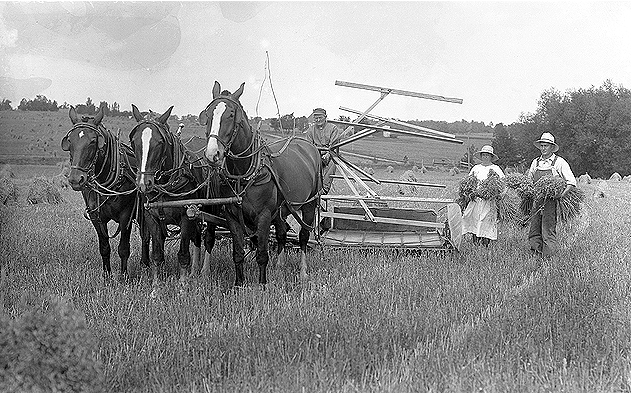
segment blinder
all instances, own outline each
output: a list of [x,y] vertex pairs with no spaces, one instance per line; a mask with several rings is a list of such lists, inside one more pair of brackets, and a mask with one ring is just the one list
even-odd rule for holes
[[224,142],[218,135],[208,135],[208,127],[206,130],[206,138],[215,138],[224,148],[228,152],[234,141],[236,139],[238,126],[244,121],[245,117],[243,116],[244,110],[240,102],[236,100],[229,95],[222,95],[213,99],[200,114],[199,119],[200,124],[207,125],[209,117],[207,113],[210,107],[215,105],[218,102],[227,101],[235,105],[237,109],[235,111],[235,118],[231,133],[228,142]]
[[82,128],[86,128],[91,130],[95,132],[97,140],[97,152],[94,156],[90,163],[87,167],[82,167],[78,165],[72,165],[70,169],[76,169],[86,173],[89,173],[94,170],[95,163],[99,155],[103,151],[106,141],[102,131],[96,126],[90,123],[85,122],[81,122],[75,124],[67,133],[62,139],[61,146],[63,151],[70,151],[70,144],[69,137],[72,132],[78,129]]
[[[144,120],[137,124],[131,131],[129,136],[132,146],[138,130],[142,129],[147,126],[149,126],[156,130],[162,139],[167,144],[171,147],[173,147],[174,141],[174,137],[169,130],[168,124],[158,122],[154,120],[148,119],[150,120]],[[155,171],[142,171],[141,172],[139,168],[138,173],[142,174],[146,174],[153,175],[157,181],[162,176],[159,168]],[[161,169],[166,159],[166,155],[164,153],[164,146],[163,150],[160,155],[162,156],[159,166]]]

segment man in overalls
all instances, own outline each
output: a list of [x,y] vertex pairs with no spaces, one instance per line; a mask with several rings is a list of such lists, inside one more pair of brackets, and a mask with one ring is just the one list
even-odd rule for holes
[[[317,108],[313,110],[313,117],[314,123],[305,132],[305,137],[315,145],[320,151],[323,167],[323,193],[328,195],[333,179],[330,177],[336,172],[336,164],[331,158],[331,147],[340,141],[342,133],[337,126],[331,123],[327,122],[327,116],[326,111],[322,108]],[[339,147],[333,151],[339,154]]]
[[555,143],[555,139],[553,135],[549,133],[543,133],[540,139],[532,143],[541,151],[541,156],[533,160],[527,175],[535,182],[542,177],[546,175],[558,176],[563,178],[566,182],[566,186],[564,190],[555,196],[554,200],[547,200],[540,212],[531,218],[528,238],[531,251],[539,255],[547,257],[553,255],[557,248],[556,228],[557,220],[557,200],[563,197],[571,188],[576,186],[576,179],[569,165],[565,159],[554,154],[559,150],[559,146]]
[[[327,116],[326,111],[322,108],[317,108],[313,110],[312,116],[314,122],[305,132],[306,139],[312,142],[319,150],[321,155],[323,171],[323,175],[322,194],[329,194],[333,179],[331,176],[336,173],[336,164],[331,158],[331,151],[339,155],[339,148],[331,149],[331,147],[341,140],[342,133],[338,127],[334,124],[327,122]],[[331,228],[331,217],[324,217],[320,223],[320,232],[323,233]]]

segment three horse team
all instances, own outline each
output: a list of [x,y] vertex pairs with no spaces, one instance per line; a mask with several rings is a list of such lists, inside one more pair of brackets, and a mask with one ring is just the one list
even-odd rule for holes
[[[306,251],[310,233],[313,228],[322,182],[320,153],[314,145],[301,137],[292,137],[269,143],[251,126],[239,100],[244,88],[244,83],[234,93],[224,90],[215,82],[212,102],[200,113],[199,122],[206,127],[205,139],[195,137],[185,143],[170,131],[167,123],[173,106],[156,119],[144,118],[136,106],[132,104],[132,113],[137,123],[129,134],[130,147],[102,125],[103,113],[100,109],[94,117],[79,117],[72,106],[69,113],[73,126],[62,140],[62,149],[70,152],[71,164],[69,182],[74,190],[81,191],[86,205],[86,218],[90,219],[98,235],[104,275],[111,276],[109,237],[106,224],[112,220],[118,223],[121,236],[118,251],[121,260],[120,279],[126,278],[132,221],[135,217],[139,225],[142,248],[141,262],[151,267],[153,283],[157,283],[158,269],[164,262],[164,247],[171,225],[179,228],[180,246],[177,254],[181,280],[199,269],[202,234],[206,252],[203,258],[202,274],[209,271],[210,253],[215,243],[215,229],[220,224],[231,232],[235,270],[235,286],[244,286],[245,236],[255,243],[260,284],[267,284],[270,226],[274,225],[277,247],[278,266],[283,266],[288,225],[285,220],[291,213],[302,226],[299,234],[301,279],[307,277]],[[207,224],[205,232],[201,221],[196,217],[202,217]]]

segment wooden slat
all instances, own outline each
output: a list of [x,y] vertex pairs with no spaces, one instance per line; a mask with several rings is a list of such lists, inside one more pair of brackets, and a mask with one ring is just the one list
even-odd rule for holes
[[363,89],[367,90],[376,91],[383,93],[394,94],[419,98],[448,102],[462,104],[463,100],[459,98],[453,98],[430,94],[422,93],[390,88],[368,85],[350,82],[340,81],[336,80],[335,85],[347,87]]
[[[371,178],[362,178],[362,180],[367,181],[373,181],[379,183],[393,184],[397,184],[415,186],[433,187],[440,188],[446,188],[446,185],[429,183],[414,182],[406,181],[395,180],[385,179],[376,179],[372,180]],[[344,178],[342,176],[333,174],[335,175],[331,175],[331,178],[338,179]]]
[[[445,229],[445,223],[428,222],[382,217],[375,216],[373,222],[390,224],[405,225],[417,227],[430,228]],[[330,217],[336,219],[344,219],[358,221],[369,221],[363,216],[351,214],[328,212],[320,212],[321,217]]]
[[[346,182],[351,190],[355,195],[356,196],[360,196],[360,194],[359,193],[350,180],[348,176],[344,170],[342,170],[342,173]],[[363,200],[358,199],[359,203],[366,213],[367,216],[373,221],[374,221],[374,216],[367,205]]]
[[[328,120],[329,122],[343,125],[354,126],[358,126],[390,132],[414,136],[428,139],[437,140],[450,143],[463,144],[463,141],[446,136],[438,135],[422,134],[418,132],[414,131],[390,128],[377,126],[373,125],[356,123],[343,121],[339,120]],[[330,147],[334,149],[345,144],[348,141],[344,140]],[[367,137],[369,135],[362,135],[361,138]]]
[[[456,138],[455,134],[448,133],[431,129],[426,127],[420,126],[405,122],[390,118],[386,118],[376,115],[366,114],[365,116],[370,118],[374,120],[385,121],[385,122],[403,126],[422,131],[454,139]],[[359,113],[358,110],[342,107],[340,105],[339,109],[342,110],[353,113]]]
[[408,202],[431,203],[439,203],[444,204],[453,203],[454,199],[428,198],[406,197],[399,197],[381,196],[377,198],[370,197],[366,196],[356,195],[322,195],[320,198],[324,200],[352,200],[371,202],[386,202],[390,201],[397,202]]

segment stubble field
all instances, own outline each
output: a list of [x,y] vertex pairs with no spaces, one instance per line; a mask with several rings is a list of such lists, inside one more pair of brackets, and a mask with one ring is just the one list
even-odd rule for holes
[[[83,203],[78,191],[61,190],[64,201],[58,205],[27,205],[24,200],[24,186],[35,174],[57,174],[58,167],[13,165],[20,187],[19,204],[0,208],[0,313],[0,391],[31,391],[29,381],[63,390],[119,392],[209,392],[213,391],[344,392],[473,392],[614,392],[631,390],[631,258],[629,183],[600,181],[584,186],[588,197],[582,217],[559,230],[562,249],[553,259],[541,261],[527,253],[525,228],[501,226],[499,240],[487,249],[466,242],[459,253],[409,252],[378,250],[315,249],[309,254],[309,282],[297,282],[297,253],[283,272],[270,265],[270,283],[264,291],[257,284],[257,264],[249,258],[246,264],[247,288],[235,290],[229,242],[221,239],[214,251],[210,276],[199,277],[182,286],[177,280],[175,250],[169,245],[165,278],[158,296],[153,298],[147,272],[139,263],[137,230],[133,235],[131,264],[136,278],[127,284],[103,280],[95,232],[83,215]],[[418,180],[449,184],[449,189],[418,191],[415,195],[448,196],[460,176],[430,171]],[[377,177],[398,178],[404,167],[389,173],[381,168]],[[396,193],[396,186],[382,186],[377,190],[384,195]],[[118,274],[118,257],[113,251],[113,271]],[[15,382],[15,371],[23,378]],[[114,251],[119,239],[112,240]]]

